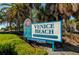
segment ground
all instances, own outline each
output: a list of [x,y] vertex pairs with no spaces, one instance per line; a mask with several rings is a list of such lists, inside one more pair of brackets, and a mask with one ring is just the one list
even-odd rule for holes
[[[52,48],[51,47],[47,47],[47,46],[41,46],[40,44],[39,47],[40,47],[47,50],[49,55],[79,55],[79,49],[78,50],[77,49],[73,47],[73,49],[76,49],[76,50],[71,50],[71,46],[67,45],[64,46],[64,48],[62,48],[59,50],[56,51],[55,50],[52,50]],[[70,47],[70,50],[69,47]],[[77,50],[77,51],[76,51]]]
[[34,44],[34,43],[32,44],[36,47],[40,47],[47,50],[49,55],[79,55],[79,34],[72,34],[68,33],[67,36],[64,37],[64,41],[66,41],[62,43],[63,46],[59,49],[54,51],[53,49],[52,51],[51,45],[45,44]]

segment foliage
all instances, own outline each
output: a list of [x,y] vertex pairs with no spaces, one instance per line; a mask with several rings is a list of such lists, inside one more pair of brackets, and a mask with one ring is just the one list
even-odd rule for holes
[[76,29],[79,30],[79,22],[77,22]]
[[24,41],[20,39],[17,35],[7,34],[2,35],[4,34],[0,34],[0,54],[3,55],[1,54],[6,55],[7,53],[7,55],[11,54],[9,55],[16,55],[14,54],[19,55],[34,55],[39,54],[37,55],[42,54],[48,54],[47,51],[43,50],[45,49],[38,48],[34,48]]

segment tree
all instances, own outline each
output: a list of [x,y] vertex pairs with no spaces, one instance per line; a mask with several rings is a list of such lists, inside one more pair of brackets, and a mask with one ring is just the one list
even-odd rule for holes
[[[7,5],[11,7],[7,8],[6,13],[6,15],[8,19],[9,25],[10,23],[10,27],[11,29],[11,25],[14,20],[15,18],[16,20],[15,19],[16,23],[17,27],[16,27],[18,32],[19,30],[20,32],[20,23],[21,25],[24,20],[26,16],[27,15],[28,15],[29,4],[24,4],[20,3],[22,4],[7,4]],[[5,5],[5,4],[1,4],[4,5]]]

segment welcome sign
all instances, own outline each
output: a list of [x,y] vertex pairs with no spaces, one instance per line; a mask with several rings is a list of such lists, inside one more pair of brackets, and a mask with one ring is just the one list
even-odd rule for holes
[[40,39],[46,40],[59,41],[61,41],[61,21],[56,21],[58,22],[54,22],[40,23],[36,23],[32,24],[32,38],[34,39],[38,39],[42,40]]

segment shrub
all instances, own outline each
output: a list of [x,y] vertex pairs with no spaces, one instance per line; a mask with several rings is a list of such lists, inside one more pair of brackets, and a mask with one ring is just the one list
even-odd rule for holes
[[38,48],[34,48],[27,44],[26,45],[24,44],[19,44],[18,46],[17,44],[15,51],[18,53],[16,54],[23,55],[29,55],[27,54],[32,55],[43,55],[41,54],[47,55],[48,54],[47,51],[43,50],[45,49]]
[[14,44],[12,44],[9,42],[6,43],[6,42],[2,44],[0,44],[0,54],[5,55],[10,55],[17,54],[14,50],[15,47]]
[[27,54],[31,55],[35,53],[35,49],[32,47],[26,44],[27,45],[23,44],[18,44],[20,45],[16,45],[15,52],[16,50],[17,54],[22,55],[26,55],[24,54],[29,55]]
[[41,54],[42,55],[47,54],[47,51],[43,50],[45,49],[38,48],[34,48],[27,43],[21,39],[16,35],[10,34],[0,34],[0,54],[3,55],[17,55],[15,54],[20,55],[40,55]]
[[34,54],[39,55],[43,55],[41,54],[47,55],[48,54],[46,50],[40,48],[36,48],[36,53]]

